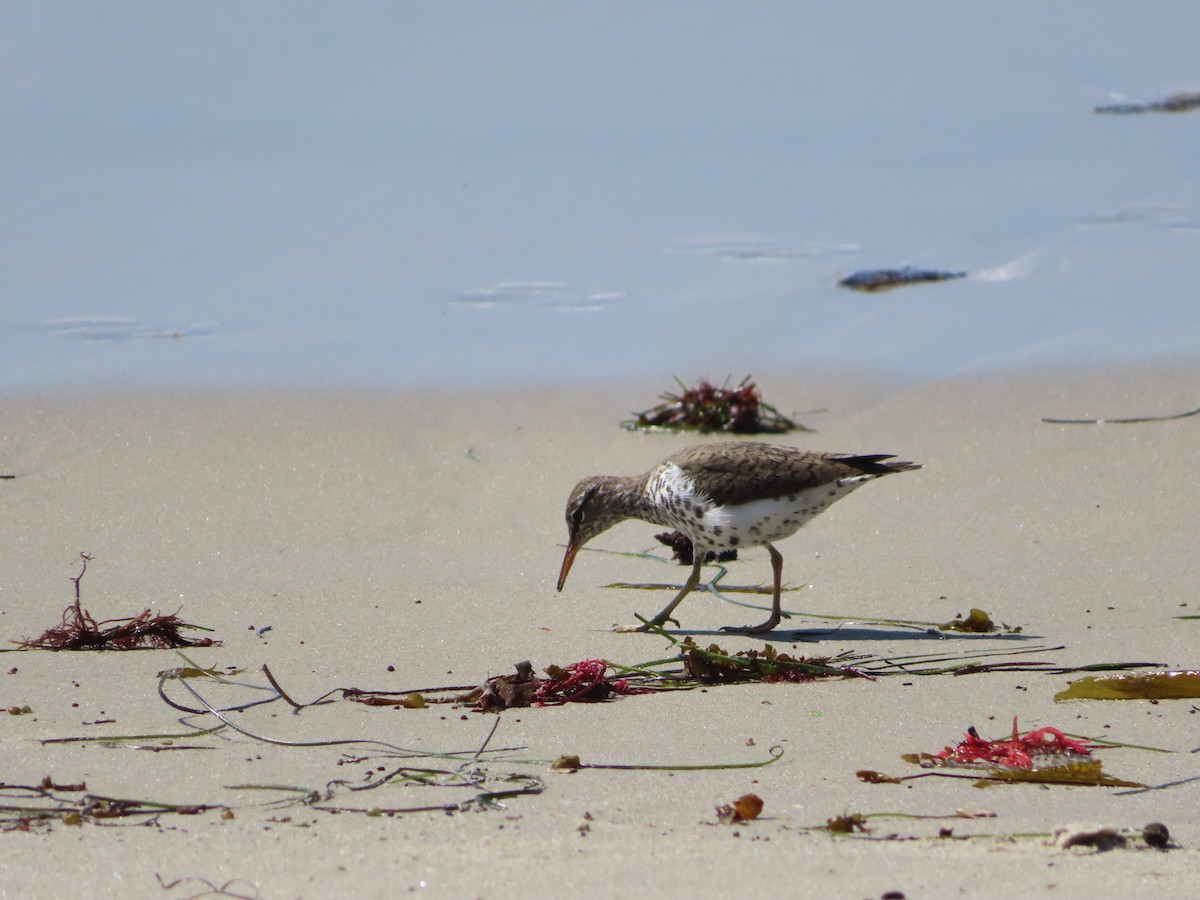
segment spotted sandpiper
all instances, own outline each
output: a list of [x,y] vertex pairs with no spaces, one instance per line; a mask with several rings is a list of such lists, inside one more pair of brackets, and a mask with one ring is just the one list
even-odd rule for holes
[[694,544],[693,570],[680,591],[648,624],[616,627],[616,631],[642,631],[665,624],[684,597],[699,584],[702,563],[708,552],[765,545],[772,561],[774,581],[772,612],[760,625],[721,629],[750,635],[770,631],[780,622],[782,557],[772,543],[793,534],[812,517],[866,482],[885,475],[920,468],[919,464],[892,460],[894,456],[820,453],[756,442],[719,442],[692,446],[670,456],[644,474],[629,476],[591,476],[579,482],[569,496],[566,511],[569,539],[557,586],[560,592],[578,552],[588,541],[629,517],[682,531]]

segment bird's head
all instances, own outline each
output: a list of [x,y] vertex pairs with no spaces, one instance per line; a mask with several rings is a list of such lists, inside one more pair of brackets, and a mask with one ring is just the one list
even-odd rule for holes
[[568,542],[556,589],[561,591],[576,555],[586,543],[630,515],[622,509],[620,492],[617,488],[616,479],[610,476],[592,476],[579,482],[572,491],[567,502],[565,517],[568,529]]

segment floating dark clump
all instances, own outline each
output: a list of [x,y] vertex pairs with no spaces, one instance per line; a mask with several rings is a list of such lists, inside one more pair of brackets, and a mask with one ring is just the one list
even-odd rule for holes
[[743,434],[780,433],[807,429],[779,413],[777,409],[763,401],[755,384],[747,377],[733,389],[725,385],[718,387],[703,378],[695,387],[689,388],[676,378],[682,393],[665,393],[659,396],[664,402],[642,412],[635,414],[636,418],[621,423],[628,430],[693,430],[701,432],[727,432]]
[[112,619],[97,622],[87,609],[81,607],[80,584],[92,557],[85,553],[80,553],[83,564],[79,575],[71,579],[75,585],[75,601],[64,610],[60,624],[47,630],[38,637],[17,642],[24,649],[71,650],[120,650],[218,646],[220,642],[210,638],[190,639],[183,636],[180,629],[198,627],[184,622],[175,615],[152,614],[149,609],[133,617]]
[[[679,531],[659,533],[655,535],[656,540],[672,549],[672,560],[678,560],[681,565],[690,566],[694,561],[694,549],[691,539]],[[737,560],[737,549],[730,549],[718,552],[708,551],[705,558],[706,562],[716,561],[721,562]]]
[[871,293],[889,290],[897,287],[925,283],[938,282],[967,277],[967,272],[942,271],[918,269],[909,265],[898,269],[876,269],[857,272],[840,280],[837,285],[854,290]]
[[1099,114],[1111,114],[1124,115],[1141,114],[1153,112],[1178,113],[1200,109],[1200,91],[1187,91],[1172,94],[1162,100],[1145,103],[1132,103],[1126,102],[1102,105],[1094,107],[1094,113]]

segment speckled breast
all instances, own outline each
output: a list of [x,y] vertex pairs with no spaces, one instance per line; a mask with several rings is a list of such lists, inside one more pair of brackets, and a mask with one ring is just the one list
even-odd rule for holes
[[794,533],[815,515],[868,480],[871,476],[851,477],[783,496],[718,507],[678,466],[667,465],[659,468],[647,482],[647,491],[654,513],[653,522],[681,531],[690,538],[698,551],[719,551],[777,541]]

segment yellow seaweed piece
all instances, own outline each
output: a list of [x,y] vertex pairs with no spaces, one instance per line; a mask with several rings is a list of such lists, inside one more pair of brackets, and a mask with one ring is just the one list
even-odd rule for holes
[[996,626],[988,613],[978,608],[972,608],[965,619],[960,613],[955,619],[938,626],[939,630],[946,631],[953,631],[969,633],[990,633],[996,631]]
[[1103,773],[1100,760],[1070,761],[1060,765],[1030,770],[1005,767],[990,770],[986,778],[976,782],[975,787],[985,787],[1000,783],[1016,783],[1029,782],[1055,784],[1118,787],[1145,787],[1142,784],[1114,777]]
[[1056,702],[1072,699],[1167,699],[1200,698],[1200,671],[1174,671],[1170,672],[1145,672],[1100,676],[1087,676],[1071,683],[1068,687],[1054,696]]

